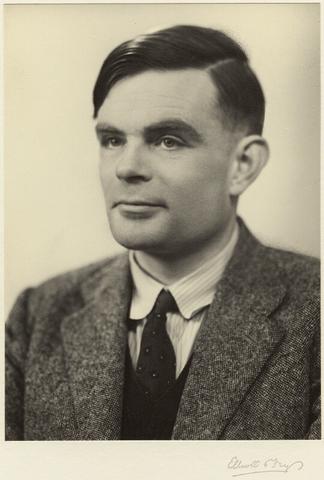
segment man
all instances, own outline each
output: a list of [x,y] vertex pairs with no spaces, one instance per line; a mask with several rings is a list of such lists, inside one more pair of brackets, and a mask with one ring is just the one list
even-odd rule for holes
[[7,322],[6,435],[7,440],[198,439],[320,439],[319,289],[319,268],[316,259],[265,247],[256,240],[236,213],[238,198],[259,175],[268,158],[268,147],[262,135],[265,96],[242,48],[222,32],[193,26],[177,26],[128,41],[116,48],[105,60],[94,88],[94,114],[100,147],[100,174],[110,226],[115,239],[130,252],[60,276],[22,293]]

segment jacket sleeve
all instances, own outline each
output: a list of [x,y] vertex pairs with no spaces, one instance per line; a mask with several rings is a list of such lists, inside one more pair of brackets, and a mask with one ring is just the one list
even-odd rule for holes
[[320,382],[321,378],[320,367],[320,328],[318,328],[315,335],[314,339],[310,377],[311,389],[311,405],[310,403],[311,412],[310,410],[311,422],[310,427],[306,437],[306,439],[314,440],[317,439],[321,439],[321,391]]
[[32,289],[27,289],[18,298],[12,309],[6,324],[5,331],[5,440],[24,440],[24,376],[25,364],[29,343],[29,330],[28,326],[29,320],[28,308],[29,298]]

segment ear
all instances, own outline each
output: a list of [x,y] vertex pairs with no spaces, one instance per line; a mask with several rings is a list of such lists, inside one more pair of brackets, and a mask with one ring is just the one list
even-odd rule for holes
[[234,196],[238,196],[256,179],[263,168],[266,164],[269,156],[269,148],[265,139],[258,135],[251,135],[241,139],[235,148],[233,153],[234,157],[231,174],[229,188],[229,193]]

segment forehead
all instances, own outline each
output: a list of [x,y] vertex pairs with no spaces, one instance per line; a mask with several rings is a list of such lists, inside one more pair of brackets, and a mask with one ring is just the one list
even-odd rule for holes
[[178,118],[194,124],[198,123],[202,125],[206,122],[210,122],[212,117],[216,121],[217,113],[217,89],[206,71],[194,69],[181,70],[164,72],[160,71],[147,71],[119,81],[110,91],[98,113],[98,121],[108,121],[114,124],[119,123],[140,127],[152,122],[157,122],[166,117]]

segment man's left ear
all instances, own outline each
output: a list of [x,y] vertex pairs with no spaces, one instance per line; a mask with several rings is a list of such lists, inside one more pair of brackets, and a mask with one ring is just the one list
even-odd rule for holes
[[258,135],[250,135],[241,139],[235,148],[234,153],[233,151],[234,158],[230,180],[229,193],[234,196],[240,195],[258,176],[261,171],[266,164],[269,156],[269,148],[265,139]]

